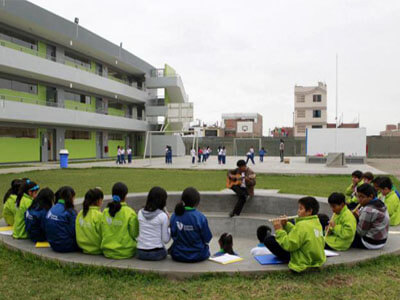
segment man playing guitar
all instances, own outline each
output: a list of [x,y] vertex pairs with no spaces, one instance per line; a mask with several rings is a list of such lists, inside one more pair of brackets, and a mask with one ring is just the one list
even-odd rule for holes
[[238,196],[238,200],[233,210],[229,214],[230,218],[236,215],[239,216],[246,201],[248,197],[254,195],[254,187],[256,183],[255,179],[256,175],[251,169],[247,167],[245,160],[239,160],[237,163],[237,168],[234,170],[228,171],[227,178],[227,187],[232,189]]

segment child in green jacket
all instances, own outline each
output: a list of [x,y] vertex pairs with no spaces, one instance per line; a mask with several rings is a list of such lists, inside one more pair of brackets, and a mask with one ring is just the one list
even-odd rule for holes
[[329,223],[325,231],[326,232],[325,243],[326,241],[325,248],[330,249],[341,251],[349,250],[355,236],[357,224],[355,217],[352,213],[347,207],[345,203],[345,196],[341,193],[333,193],[328,197],[328,202],[334,214]]
[[393,185],[391,180],[390,178],[385,176],[386,177],[381,177],[381,178],[378,183],[379,190],[381,193],[383,197],[383,201],[385,204],[387,208],[389,214],[390,220],[390,226],[396,226],[400,224],[400,200],[396,193],[393,189]]
[[103,192],[98,188],[90,189],[85,195],[83,205],[83,209],[79,213],[77,217],[75,222],[76,234],[76,238],[78,246],[82,249],[84,253],[89,254],[101,254],[102,252],[100,248],[102,239],[101,232],[101,226],[102,214],[100,210],[104,196]]
[[18,195],[16,199],[16,210],[15,214],[14,221],[13,237],[17,239],[27,239],[28,235],[26,231],[25,222],[25,213],[31,205],[33,201],[36,197],[40,188],[36,183],[27,179],[21,186],[18,192]]
[[102,218],[101,227],[102,238],[101,245],[101,249],[105,257],[116,259],[121,259],[130,258],[134,256],[136,252],[137,244],[136,238],[138,237],[139,229],[138,219],[135,211],[126,204],[125,200],[128,193],[128,188],[124,183],[118,182],[112,187],[112,193],[113,201],[108,204],[108,208],[104,210]]
[[15,179],[11,182],[11,186],[10,188],[5,195],[3,199],[4,206],[3,207],[3,211],[2,213],[6,223],[10,226],[14,226],[14,218],[16,211],[16,200],[19,189],[21,186],[25,181],[24,181],[20,179]]
[[356,196],[357,188],[357,187],[362,185],[363,183],[362,178],[363,174],[361,171],[357,170],[352,173],[352,183],[347,187],[345,191],[346,199],[346,203],[347,205],[350,210],[354,209],[358,204],[358,201]]
[[288,267],[295,272],[301,272],[310,267],[320,267],[325,263],[326,259],[324,248],[325,243],[321,224],[318,218],[317,214],[319,210],[319,205],[316,199],[312,197],[305,197],[298,200],[298,217],[295,221],[295,225],[287,221],[287,219],[276,219],[273,223],[275,230],[275,236],[267,237],[264,243],[269,250],[280,259],[285,261],[289,261]]

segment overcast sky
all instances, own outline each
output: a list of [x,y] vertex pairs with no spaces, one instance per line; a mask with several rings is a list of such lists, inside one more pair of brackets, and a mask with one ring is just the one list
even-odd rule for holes
[[264,116],[264,133],[276,126],[293,126],[294,85],[316,85],[318,81],[326,81],[328,88],[328,121],[335,122],[335,54],[339,54],[339,114],[343,113],[345,122],[355,121],[360,115],[361,126],[366,127],[368,134],[377,134],[389,123],[400,124],[400,0],[347,0],[299,0],[229,1],[148,0],[144,1],[128,0],[72,0],[66,1],[32,0],[32,2],[70,20],[79,17],[80,25],[117,44],[123,41],[123,47],[156,67],[163,67],[164,63],[170,64],[182,77],[185,88],[195,106],[195,117],[209,123],[221,120],[221,113],[246,112],[258,112]]

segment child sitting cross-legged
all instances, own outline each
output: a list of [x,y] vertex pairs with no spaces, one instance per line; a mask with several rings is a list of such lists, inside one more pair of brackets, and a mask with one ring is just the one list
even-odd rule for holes
[[392,182],[390,178],[385,176],[386,177],[381,177],[378,183],[378,188],[381,193],[383,197],[383,201],[385,204],[387,208],[389,214],[390,220],[390,226],[396,226],[400,224],[400,200],[394,189]]
[[389,228],[389,216],[388,211],[384,203],[376,197],[376,192],[370,184],[362,184],[357,190],[357,194],[358,200],[361,206],[361,210],[355,210],[353,213],[358,221],[355,237],[351,246],[355,248],[368,249],[374,250],[383,248],[387,240]]
[[328,197],[328,202],[334,214],[327,227],[325,231],[326,232],[325,243],[326,241],[325,248],[330,249],[341,251],[349,249],[354,239],[357,224],[354,216],[347,206],[346,206],[344,194],[340,193],[333,193]]
[[271,230],[268,226],[264,225],[262,225],[257,228],[257,237],[259,241],[259,244],[251,250],[251,255],[254,256],[258,256],[270,254],[270,252],[266,247],[264,243],[265,239],[271,235]]
[[220,248],[221,249],[212,256],[215,257],[221,256],[225,254],[238,255],[233,249],[233,238],[231,234],[227,233],[223,233],[220,237],[218,241]]
[[320,267],[325,263],[326,259],[324,248],[324,238],[321,225],[317,214],[319,210],[319,205],[316,199],[312,197],[304,197],[298,200],[298,217],[293,225],[284,218],[274,220],[273,224],[277,235],[268,237],[265,241],[266,247],[276,256],[280,259],[285,261],[289,261],[288,267],[295,272],[301,272],[311,267]]

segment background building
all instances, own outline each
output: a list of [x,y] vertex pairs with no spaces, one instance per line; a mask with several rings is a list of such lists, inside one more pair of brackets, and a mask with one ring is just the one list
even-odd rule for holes
[[224,135],[227,137],[239,137],[237,138],[246,137],[263,137],[263,119],[261,115],[256,113],[235,113],[233,114],[222,114],[222,116],[224,127]]
[[[142,155],[144,148],[145,131],[166,129],[180,130],[186,126],[193,116],[193,105],[189,103],[180,76],[167,64],[162,70],[155,67],[122,48],[122,43],[118,46],[82,27],[76,22],[71,22],[29,2],[22,1],[8,1],[0,7],[0,163],[11,162],[56,160],[60,149],[69,149],[71,159],[104,158],[116,155],[117,145],[125,146],[132,145],[135,155]],[[159,97],[161,89],[163,96]]]
[[327,85],[319,81],[317,86],[311,86],[307,87],[301,86],[295,86],[294,93],[294,136],[305,136],[307,128],[327,128]]
[[380,132],[380,136],[396,136],[400,137],[400,122],[398,125],[392,124],[390,124],[386,125],[386,130]]

